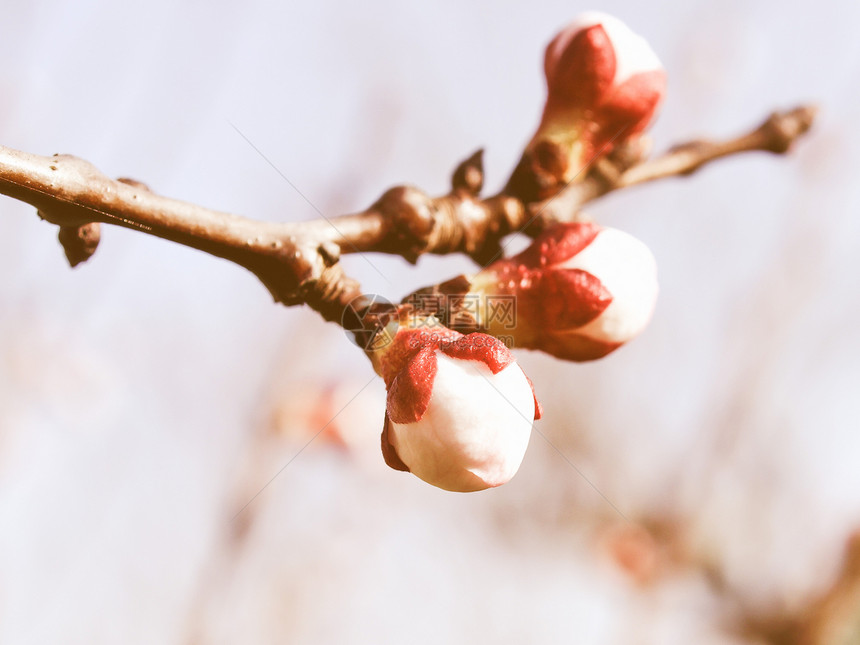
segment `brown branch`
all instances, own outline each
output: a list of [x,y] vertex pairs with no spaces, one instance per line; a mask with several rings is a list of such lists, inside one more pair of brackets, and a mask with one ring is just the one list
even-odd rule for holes
[[537,229],[558,221],[570,221],[585,204],[613,191],[664,178],[690,175],[712,161],[743,152],[760,151],[782,154],[786,153],[797,139],[808,131],[813,123],[818,110],[813,106],[801,106],[784,112],[774,112],[755,130],[737,137],[723,141],[696,140],[673,147],[666,153],[656,158],[629,164],[629,159],[620,158],[614,165],[611,157],[604,162],[599,161],[583,181],[570,184],[556,195],[541,202],[528,205],[533,217],[541,221]]
[[[323,222],[292,224],[260,222],[157,195],[138,182],[130,180],[111,180],[86,161],[67,155],[39,156],[0,147],[0,192],[35,206],[42,218],[61,227],[61,239],[72,264],[76,264],[94,251],[91,235],[88,240],[85,231],[93,232],[92,223],[108,223],[140,231],[189,246],[236,263],[254,273],[271,292],[276,301],[289,305],[307,302],[327,318],[340,320],[341,301],[359,295],[359,285],[345,277],[338,263],[338,232]],[[338,230],[352,231],[351,221],[344,221]]]
[[99,223],[108,223],[148,233],[232,261],[254,273],[270,291],[276,301],[288,305],[306,303],[329,320],[340,322],[346,305],[361,293],[359,284],[345,275],[338,260],[342,253],[375,252],[397,254],[414,263],[422,253],[464,253],[483,265],[501,255],[501,239],[515,231],[533,234],[551,222],[572,220],[584,204],[608,192],[661,178],[689,174],[710,161],[739,152],[761,150],[782,153],[811,126],[815,109],[805,106],[785,113],[776,113],[754,132],[723,142],[698,141],[675,147],[667,155],[643,162],[641,151],[629,145],[596,162],[583,181],[572,184],[545,202],[526,204],[514,195],[502,193],[483,199],[479,197],[483,184],[482,150],[463,161],[454,172],[451,193],[434,198],[413,187],[401,186],[390,189],[366,211],[334,218],[294,223],[262,222],[154,194],[143,184],[130,179],[111,180],[86,161],[68,155],[40,156],[0,147],[0,193],[34,205],[43,219],[60,226],[60,239],[72,267],[90,257],[99,243]]

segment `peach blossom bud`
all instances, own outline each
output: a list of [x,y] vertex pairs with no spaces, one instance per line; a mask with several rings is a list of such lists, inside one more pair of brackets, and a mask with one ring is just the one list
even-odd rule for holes
[[539,416],[539,408],[530,382],[509,350],[498,340],[481,332],[464,335],[442,327],[425,330],[401,329],[385,352],[374,357],[374,364],[385,380],[388,392],[386,414],[382,437],[383,454],[388,465],[395,469],[409,471],[430,484],[449,491],[465,492],[481,490],[507,483],[518,470],[528,445],[533,420]]
[[[593,360],[604,356],[636,336],[645,328],[653,313],[658,292],[656,261],[646,245],[632,236],[619,230],[601,227],[593,223],[578,222],[557,225],[547,230],[519,255],[495,263],[473,278],[470,289],[486,296],[504,294],[516,296],[516,328],[508,331],[515,339],[516,346],[541,350],[563,359],[578,361]],[[503,330],[495,329],[492,321],[482,321],[491,334],[501,335]]]
[[593,158],[607,154],[617,145],[639,135],[649,125],[665,93],[666,75],[661,63],[647,42],[616,18],[599,12],[588,12],[580,16],[554,38],[546,49],[544,65],[547,84],[547,98],[541,122],[509,184],[509,191],[528,201],[548,198],[567,183],[585,175],[582,171]]
[[597,12],[586,12],[556,36],[547,48],[545,56],[545,70],[548,92],[545,119],[563,118],[568,111],[593,112],[591,116],[599,131],[590,133],[594,144],[607,142],[621,129],[621,137],[628,137],[645,129],[653,116],[665,92],[665,72],[658,58],[646,41],[613,16]]

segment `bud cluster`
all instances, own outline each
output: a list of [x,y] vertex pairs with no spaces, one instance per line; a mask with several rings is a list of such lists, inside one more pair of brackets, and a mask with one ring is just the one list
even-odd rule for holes
[[[387,400],[381,443],[387,465],[409,472],[438,487],[453,491],[475,491],[504,484],[516,474],[528,445],[532,424],[541,414],[531,383],[502,339],[512,346],[540,350],[562,359],[584,361],[602,358],[639,334],[651,318],[658,293],[656,263],[646,245],[625,232],[588,222],[558,224],[541,233],[521,254],[495,262],[473,276],[462,276],[412,295],[392,313],[362,308],[380,323],[395,322],[371,338],[385,339],[366,348],[377,372],[386,380]],[[637,138],[651,122],[665,91],[665,73],[649,45],[616,18],[595,12],[583,14],[553,39],[546,51],[544,66],[547,82],[547,99],[540,124],[505,190],[528,203],[547,198],[580,175],[589,162],[624,143],[626,151],[637,149]]]

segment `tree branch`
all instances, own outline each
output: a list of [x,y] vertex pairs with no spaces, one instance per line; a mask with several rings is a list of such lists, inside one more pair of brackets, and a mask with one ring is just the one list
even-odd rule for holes
[[614,190],[666,177],[690,174],[708,162],[740,152],[756,150],[784,153],[812,124],[815,108],[803,107],[774,115],[753,132],[723,142],[697,141],[678,146],[654,160],[644,160],[642,152],[628,145],[597,161],[580,182],[570,184],[552,198],[528,205],[515,195],[502,193],[483,199],[479,196],[483,186],[482,150],[477,152],[456,167],[449,194],[433,198],[416,188],[404,185],[390,189],[366,211],[334,218],[294,223],[263,222],[156,195],[141,183],[128,179],[111,180],[86,161],[67,155],[41,156],[0,147],[0,193],[33,205],[42,218],[60,227],[60,239],[72,267],[92,256],[99,241],[99,224],[106,223],[129,228],[170,240],[234,262],[258,276],[277,302],[287,305],[306,303],[328,320],[340,322],[345,306],[362,292],[358,283],[345,275],[339,261],[340,253],[375,252],[397,254],[414,263],[423,253],[464,253],[483,265],[501,256],[501,239],[517,230],[532,235],[553,222],[572,220],[584,204]]
[[774,112],[755,130],[725,141],[697,140],[675,146],[662,156],[649,160],[626,157],[625,150],[597,161],[583,181],[570,184],[557,194],[543,201],[529,205],[530,217],[540,220],[538,228],[557,222],[571,220],[585,204],[613,191],[664,178],[691,175],[706,164],[724,157],[745,152],[760,151],[782,154],[788,152],[796,140],[811,128],[817,113],[817,107],[806,105],[782,112]]

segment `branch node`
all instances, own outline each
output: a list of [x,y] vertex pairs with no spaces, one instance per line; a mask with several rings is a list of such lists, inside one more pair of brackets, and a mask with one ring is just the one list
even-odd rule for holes
[[148,185],[140,181],[131,178],[125,177],[121,177],[117,178],[118,183],[119,182],[148,192],[152,192]]
[[387,190],[371,208],[380,213],[390,224],[388,244],[393,248],[397,248],[408,261],[415,263],[417,259],[430,245],[432,235],[436,226],[437,211],[432,198],[422,191],[412,186],[398,186]]
[[78,227],[64,226],[59,227],[58,239],[63,247],[66,257],[71,267],[73,268],[89,259],[95,252],[100,240],[100,223],[92,222]]
[[788,151],[796,139],[810,129],[817,115],[818,109],[815,105],[806,105],[784,112],[776,111],[760,126],[759,130],[767,139],[769,143],[767,149],[773,153],[782,154]]
[[479,195],[483,187],[484,178],[483,161],[484,148],[480,148],[468,158],[459,164],[453,174],[452,179],[452,188],[453,192],[464,191],[475,198]]
[[553,196],[565,185],[564,177],[569,167],[569,161],[563,147],[557,143],[547,140],[542,140],[523,153],[504,189],[504,193],[518,198],[527,203],[538,201]]
[[353,300],[361,295],[361,288],[358,282],[348,277],[340,264],[337,263],[324,269],[317,277],[306,280],[300,286],[297,295],[299,302],[304,302],[322,315],[325,320],[338,323],[342,321],[344,309]]
[[318,247],[318,251],[324,262],[327,267],[331,267],[339,261],[341,250],[338,245],[331,241],[325,241]]

